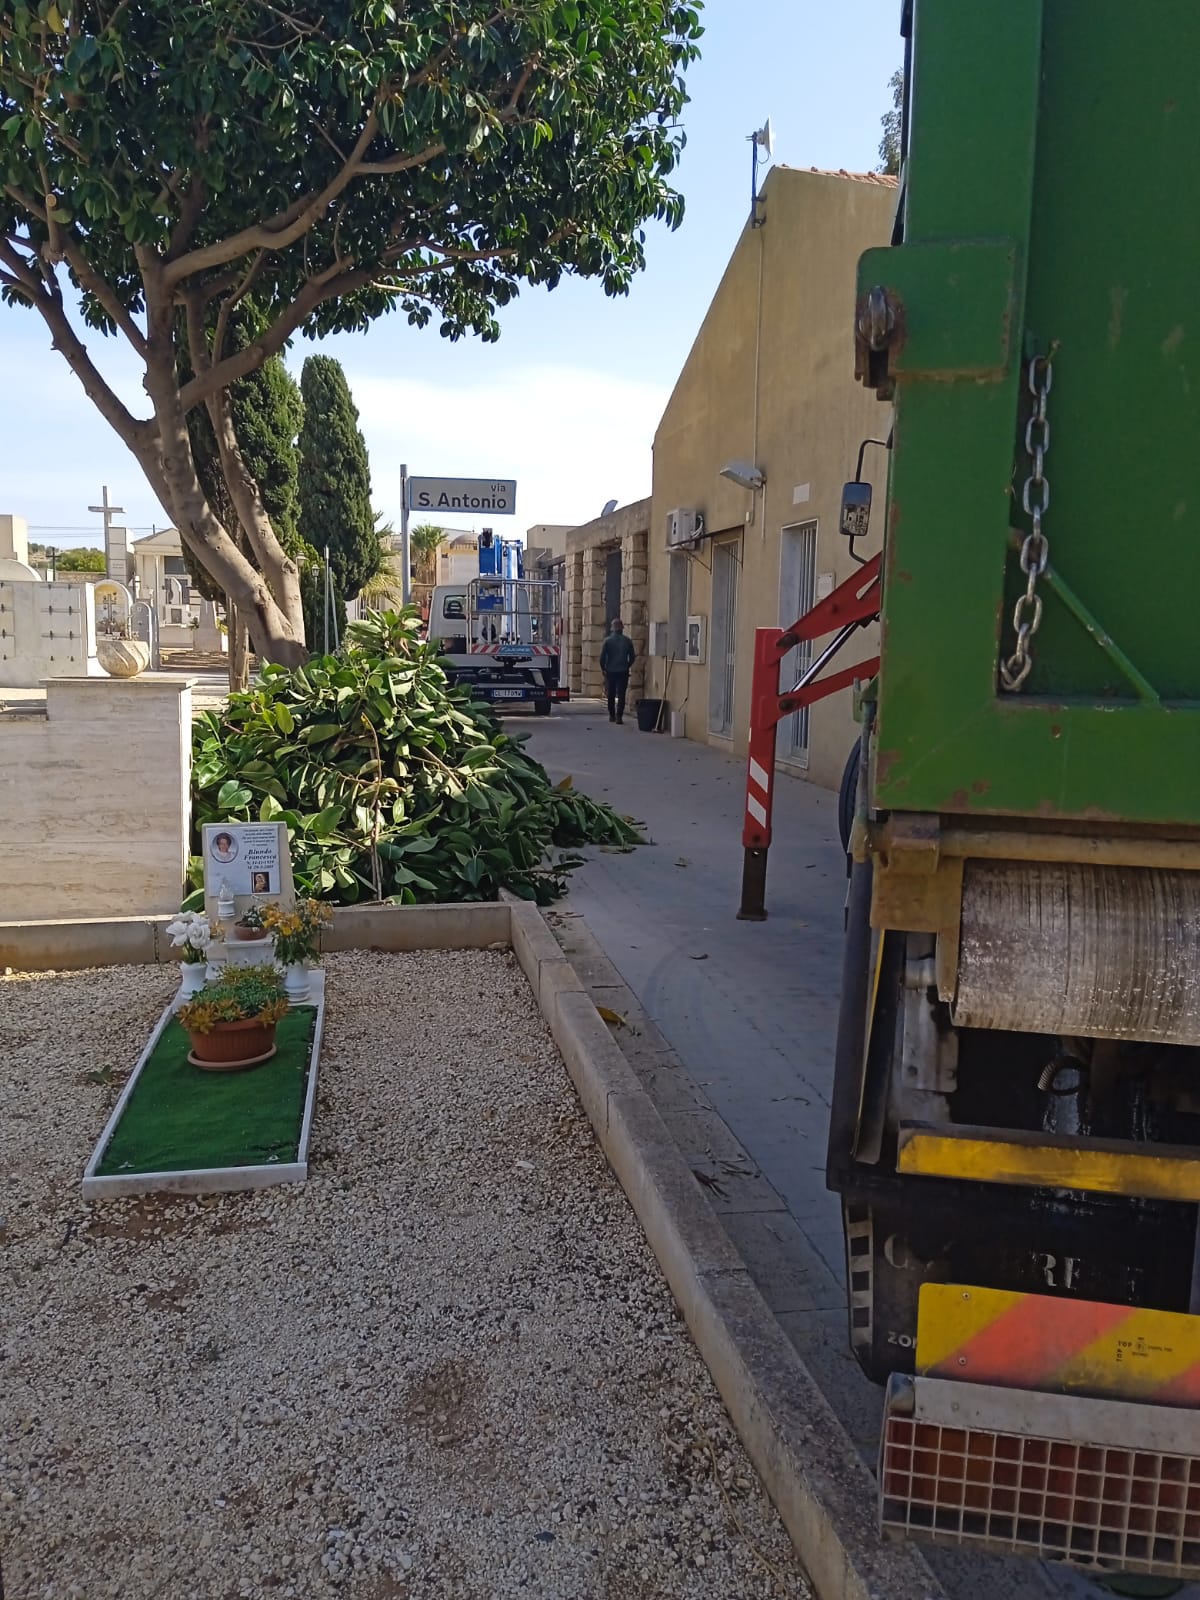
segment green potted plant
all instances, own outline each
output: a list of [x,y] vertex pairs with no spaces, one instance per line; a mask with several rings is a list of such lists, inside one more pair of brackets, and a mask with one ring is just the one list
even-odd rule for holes
[[267,905],[263,913],[264,927],[273,935],[276,960],[284,967],[286,992],[293,1003],[307,1000],[309,993],[308,963],[316,956],[320,930],[331,921],[331,911],[317,899],[300,900],[290,911],[276,904]]
[[287,1012],[289,1005],[282,978],[273,963],[230,969],[222,976],[207,985],[178,1009],[177,1017],[188,1033],[192,1048],[187,1060],[202,1070],[220,1072],[243,1070],[272,1058],[276,1052],[275,1035],[277,1023]]

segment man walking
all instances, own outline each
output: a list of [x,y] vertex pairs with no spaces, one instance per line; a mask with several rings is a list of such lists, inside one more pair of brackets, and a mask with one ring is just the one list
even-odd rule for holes
[[636,651],[631,641],[624,635],[622,619],[616,618],[611,621],[611,631],[604,641],[600,656],[600,667],[605,677],[608,708],[610,722],[622,724],[630,671],[636,656]]

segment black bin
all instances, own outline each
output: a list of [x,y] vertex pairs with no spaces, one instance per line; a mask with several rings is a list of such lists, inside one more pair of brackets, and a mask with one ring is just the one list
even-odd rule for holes
[[643,698],[638,701],[636,711],[639,731],[651,732],[655,731],[658,725],[663,705],[663,700],[656,698]]

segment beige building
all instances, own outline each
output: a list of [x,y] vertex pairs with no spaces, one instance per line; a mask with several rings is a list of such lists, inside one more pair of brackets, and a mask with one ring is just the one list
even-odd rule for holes
[[573,530],[573,525],[535,524],[526,529],[524,542],[530,559],[540,560],[544,565],[565,559],[567,537]]
[[[765,181],[757,228],[747,222],[656,432],[648,547],[650,646],[647,695],[666,697],[672,712],[682,712],[686,736],[743,756],[747,746],[755,627],[787,625],[857,568],[838,529],[842,484],[854,475],[861,441],[888,437],[890,411],[853,380],[853,322],[857,260],[865,249],[889,241],[895,196],[891,178],[775,167]],[[781,767],[836,788],[856,732],[848,689],[781,723],[776,747]],[[875,488],[876,521],[862,553],[877,551],[886,479],[886,450],[866,451],[864,473]],[[873,628],[848,643],[838,666],[869,656],[876,647]],[[746,488],[721,472],[729,466],[744,478],[761,473],[762,488]],[[677,540],[702,529],[689,547],[668,548],[670,524]],[[805,664],[797,651],[784,669],[795,677]]]

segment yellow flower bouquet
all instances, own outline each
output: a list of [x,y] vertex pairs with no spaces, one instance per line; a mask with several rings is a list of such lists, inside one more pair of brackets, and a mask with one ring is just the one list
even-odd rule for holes
[[315,898],[298,902],[293,909],[287,909],[277,904],[266,904],[262,912],[264,926],[274,937],[276,959],[284,966],[302,964],[314,958],[317,952],[317,942],[320,930],[331,921],[331,910]]

